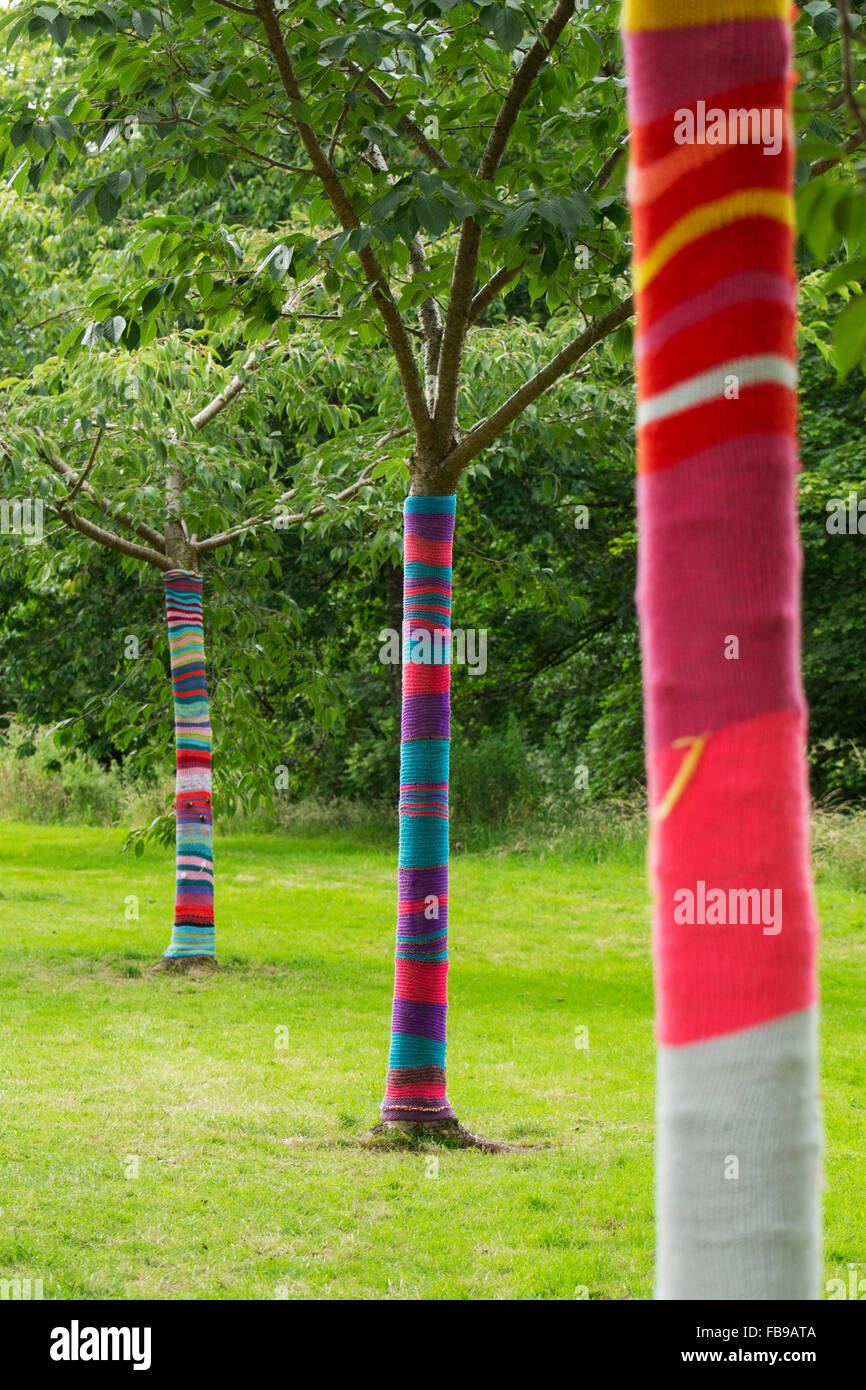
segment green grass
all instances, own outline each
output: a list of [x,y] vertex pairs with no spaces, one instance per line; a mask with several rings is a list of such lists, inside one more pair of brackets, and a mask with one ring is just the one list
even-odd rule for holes
[[[425,1152],[371,1152],[352,1141],[375,1121],[384,1079],[392,969],[395,869],[379,835],[311,830],[294,838],[232,836],[218,840],[218,937],[222,974],[198,980],[148,974],[168,940],[173,888],[170,856],[158,850],[126,862],[119,830],[1,824],[0,839],[0,1277],[42,1277],[46,1298],[573,1298],[583,1285],[591,1298],[647,1298],[651,1296],[653,1044],[647,901],[639,846],[583,858],[564,852],[460,856],[453,865],[449,1092],[463,1122],[478,1133],[539,1145],[530,1151],[494,1156],[432,1148]],[[865,1031],[862,997],[865,893],[826,873],[819,892],[825,925],[823,1082],[828,1129],[827,1278],[861,1256]],[[588,1028],[588,1049],[574,1045],[578,1027]],[[134,895],[140,918],[124,918]]]

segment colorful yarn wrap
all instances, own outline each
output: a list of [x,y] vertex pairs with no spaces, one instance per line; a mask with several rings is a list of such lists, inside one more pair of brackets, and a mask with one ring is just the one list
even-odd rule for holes
[[446,1056],[448,865],[449,844],[448,807],[450,716],[450,639],[452,551],[456,497],[410,497],[406,499],[404,513],[404,578],[401,757],[399,813],[398,906],[395,979],[389,1067],[381,1113],[383,1121],[425,1121],[454,1117],[446,1095]]
[[[816,1095],[816,925],[809,860],[804,698],[799,671],[800,551],[796,512],[795,302],[789,0],[628,0],[623,9],[630,130],[629,195],[633,212],[638,372],[638,597],[643,652],[658,1042],[657,1131],[657,1297],[673,1299],[811,1299],[819,1296],[820,1123]],[[721,110],[723,141],[682,138]],[[781,131],[777,153],[757,131]],[[772,922],[753,907],[763,901],[775,903]],[[692,921],[683,905],[690,893],[700,906]],[[703,914],[711,891],[717,906]],[[759,123],[740,118],[754,109]]]
[[173,693],[176,755],[176,892],[174,926],[170,944],[164,955],[169,958],[215,954],[213,903],[213,827],[211,797],[211,733],[206,675],[202,604],[202,576],[195,573],[174,569],[163,574]]

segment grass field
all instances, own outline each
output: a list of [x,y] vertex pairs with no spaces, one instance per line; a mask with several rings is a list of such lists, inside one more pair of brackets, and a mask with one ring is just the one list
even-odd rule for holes
[[[379,835],[311,830],[294,838],[232,836],[217,841],[217,931],[222,973],[198,980],[149,974],[167,941],[174,887],[170,855],[158,850],[128,861],[121,856],[122,831],[0,824],[0,1276],[42,1278],[45,1298],[571,1298],[640,1299],[652,1296],[653,1041],[647,898],[639,847],[602,857],[534,852],[459,856],[453,864],[449,1093],[463,1123],[477,1132],[539,1146],[521,1153],[490,1155],[435,1148],[418,1153],[369,1151],[354,1140],[376,1120],[386,1063],[394,914],[394,857]],[[823,1089],[827,1125],[826,1278],[863,1259],[866,1023],[862,1005],[866,894],[831,869],[820,875],[823,946]]]

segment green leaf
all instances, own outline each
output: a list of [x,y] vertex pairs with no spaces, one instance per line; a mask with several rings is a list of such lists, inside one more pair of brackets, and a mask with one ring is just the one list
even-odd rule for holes
[[73,197],[70,203],[70,213],[76,214],[89,204],[93,199],[97,190],[95,185],[90,185],[78,191]]
[[822,262],[841,238],[834,221],[834,210],[836,202],[846,194],[844,185],[837,183],[831,184],[823,177],[811,181],[796,191],[798,226],[815,258]]
[[35,123],[35,118],[31,115],[24,113],[15,123],[12,127],[9,134],[10,142],[13,148],[19,148],[29,139],[31,130]]
[[71,27],[70,20],[64,15],[58,13],[50,26],[51,31],[60,47],[64,47],[70,32]]
[[532,199],[506,213],[502,223],[502,232],[505,237],[512,237],[526,227],[535,209],[536,205]]
[[292,262],[294,248],[279,244],[271,250],[267,257],[263,260],[256,273],[259,274],[265,271],[276,281],[281,281],[285,276]]
[[105,180],[105,188],[115,197],[119,200],[121,196],[131,184],[132,178],[131,173],[127,170],[114,170]]
[[225,243],[229,246],[234,253],[240,265],[243,262],[244,254],[237,240],[229,233],[225,227],[220,227],[220,234]]
[[97,191],[95,197],[95,206],[101,221],[105,223],[111,223],[116,216],[120,206],[120,199],[111,192],[105,183]]
[[834,354],[838,371],[844,379],[850,370],[861,361],[866,353],[866,296],[859,296],[842,311],[836,322],[834,333]]
[[162,299],[163,293],[163,286],[158,285],[152,287],[143,298],[141,305],[141,313],[146,317],[152,314]]
[[66,116],[58,115],[49,115],[48,120],[49,124],[57,137],[65,141],[69,141],[75,138],[76,134],[75,126],[72,123]]
[[848,261],[830,271],[822,282],[821,287],[824,291],[828,292],[846,284],[859,282],[866,279],[866,257],[859,257]]
[[40,123],[35,125],[32,131],[32,137],[36,144],[44,150],[50,150],[54,144],[55,138],[53,131],[47,124]]
[[521,20],[515,11],[501,5],[496,7],[492,22],[493,31],[499,44],[505,51],[510,53],[519,43],[523,35],[523,28]]
[[114,344],[118,343],[126,327],[126,319],[120,315],[115,315],[108,318],[102,323],[101,327],[102,335],[107,342]]
[[155,26],[155,19],[149,11],[145,11],[133,10],[131,17],[132,26],[135,32],[142,38],[147,39],[152,32]]
[[419,222],[425,231],[431,236],[435,237],[443,234],[451,226],[451,216],[447,205],[430,197],[423,196],[416,199],[415,206]]

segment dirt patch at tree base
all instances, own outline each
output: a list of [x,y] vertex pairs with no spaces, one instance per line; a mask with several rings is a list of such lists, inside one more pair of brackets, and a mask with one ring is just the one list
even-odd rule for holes
[[195,956],[163,958],[150,968],[149,974],[194,975],[205,975],[217,973],[220,969],[219,962],[213,957],[202,955]]
[[413,1150],[426,1147],[432,1143],[456,1149],[473,1149],[487,1153],[520,1151],[529,1146],[509,1144],[475,1135],[463,1127],[455,1117],[440,1120],[418,1121],[390,1121],[377,1123],[361,1141],[372,1148]]

